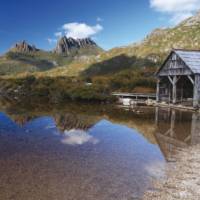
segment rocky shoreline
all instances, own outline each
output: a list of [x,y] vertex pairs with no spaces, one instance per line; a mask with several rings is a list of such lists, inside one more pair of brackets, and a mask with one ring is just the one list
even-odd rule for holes
[[155,190],[151,191],[149,191],[145,194],[143,199],[146,200],[196,200],[200,198],[200,145],[196,145],[183,150],[178,155],[176,163],[172,165],[170,163],[167,169],[167,178],[161,182],[156,182],[155,185]]

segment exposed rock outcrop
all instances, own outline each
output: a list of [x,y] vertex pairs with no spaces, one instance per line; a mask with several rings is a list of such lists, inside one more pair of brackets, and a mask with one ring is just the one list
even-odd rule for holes
[[81,49],[86,49],[92,47],[98,47],[96,43],[92,40],[90,38],[80,39],[68,38],[65,36],[61,38],[58,42],[56,47],[54,51],[55,53],[62,54],[64,53],[69,54],[73,51],[77,51]]
[[16,43],[12,49],[11,47],[11,51],[19,52],[24,53],[26,53],[35,52],[39,50],[33,45],[28,44],[26,41],[21,41],[23,42]]

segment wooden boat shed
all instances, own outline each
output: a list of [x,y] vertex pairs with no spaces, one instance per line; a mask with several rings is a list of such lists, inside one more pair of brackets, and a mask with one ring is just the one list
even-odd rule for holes
[[173,49],[156,74],[157,80],[157,91],[156,96],[157,102],[165,102],[175,104],[180,104],[186,106],[200,107],[200,51]]

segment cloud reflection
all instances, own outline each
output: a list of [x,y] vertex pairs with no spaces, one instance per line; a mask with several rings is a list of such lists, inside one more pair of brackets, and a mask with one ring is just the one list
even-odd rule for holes
[[88,133],[82,130],[77,130],[73,129],[69,131],[64,131],[64,136],[62,140],[60,141],[64,144],[71,145],[82,145],[86,143],[98,144],[97,143],[99,142],[98,139],[95,138]]
[[165,175],[165,170],[166,166],[164,162],[162,161],[153,161],[153,162],[148,164],[146,167],[147,168],[145,168],[149,175],[150,176],[154,178],[163,178]]

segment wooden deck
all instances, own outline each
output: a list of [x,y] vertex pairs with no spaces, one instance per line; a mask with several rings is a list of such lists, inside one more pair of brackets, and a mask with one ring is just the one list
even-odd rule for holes
[[156,103],[155,106],[166,108],[170,108],[175,109],[189,111],[200,111],[200,109],[195,108],[191,106],[184,106],[180,104],[170,104],[160,103]]
[[129,98],[133,99],[131,98],[136,99],[147,99],[145,100],[149,99],[156,100],[156,94],[152,93],[119,93],[115,92],[111,94],[114,96],[116,96],[120,98]]
[[115,92],[117,93],[112,93],[112,95],[118,98],[118,102],[124,106],[129,107],[129,106],[134,107],[140,105],[146,105],[151,104],[147,102],[151,101],[155,101],[156,99],[156,94],[148,93],[119,93]]

